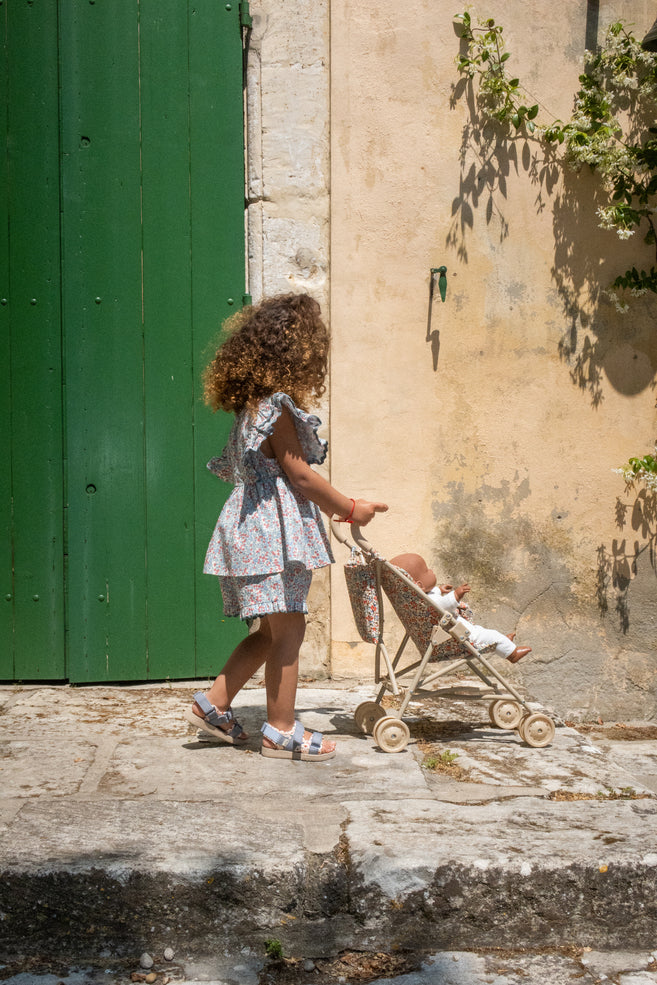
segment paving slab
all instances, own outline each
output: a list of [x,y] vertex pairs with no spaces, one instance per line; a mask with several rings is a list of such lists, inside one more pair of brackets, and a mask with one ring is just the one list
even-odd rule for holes
[[637,782],[657,794],[657,725],[644,723],[612,723],[589,725],[585,734],[589,741],[604,753],[608,761],[616,765],[628,774],[636,778]]
[[[351,681],[301,687],[297,708],[306,725],[336,736],[340,754],[329,763],[311,764],[267,760],[258,753],[265,698],[262,687],[247,688],[234,704],[251,737],[246,749],[202,741],[182,717],[199,682],[131,687],[0,687],[0,874],[0,929],[7,954],[68,956],[77,960],[106,951],[120,958],[169,946],[188,955],[228,954],[234,968],[236,947],[253,962],[267,936],[282,940],[287,953],[317,957],[351,949],[440,953],[495,947],[557,947],[566,940],[582,946],[650,948],[657,940],[657,808],[654,753],[640,731],[641,761],[602,738],[559,724],[552,746],[532,750],[513,732],[493,728],[484,703],[427,695],[411,703],[406,717],[412,738],[404,752],[388,755],[356,727],[353,714],[360,701],[372,699],[372,684]],[[426,766],[443,758],[454,762],[437,773]],[[626,968],[628,974],[653,975],[654,968]]]

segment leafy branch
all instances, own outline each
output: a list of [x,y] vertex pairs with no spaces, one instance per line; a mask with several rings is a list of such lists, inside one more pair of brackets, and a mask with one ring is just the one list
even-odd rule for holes
[[539,111],[539,104],[528,106],[521,100],[522,89],[519,78],[509,78],[505,66],[512,54],[505,50],[502,26],[496,24],[493,18],[489,18],[478,27],[473,26],[470,14],[465,12],[454,17],[462,22],[462,38],[467,44],[467,51],[458,55],[457,66],[461,72],[471,79],[479,76],[479,95],[481,105],[490,117],[502,123],[510,123],[518,130],[525,126],[530,133],[534,133],[536,126],[534,121]]
[[597,53],[587,53],[586,72],[580,76],[571,119],[565,122],[555,118],[546,125],[538,123],[539,103],[532,100],[518,78],[510,76],[507,69],[511,54],[505,48],[502,28],[491,17],[474,26],[470,13],[464,12],[455,17],[462,25],[461,37],[466,46],[457,59],[458,70],[468,78],[477,81],[479,106],[485,115],[510,129],[514,137],[520,135],[563,146],[565,161],[578,170],[587,165],[598,173],[609,198],[609,204],[597,209],[601,228],[615,230],[620,239],[626,239],[641,230],[645,242],[655,249],[655,264],[647,271],[632,267],[612,281],[610,293],[620,311],[628,306],[620,302],[618,292],[625,291],[634,296],[657,291],[657,127],[653,125],[657,109],[657,55],[644,50],[631,32],[618,21],[609,27],[604,44]]
[[614,470],[624,478],[628,486],[638,481],[644,483],[647,488],[653,491],[657,491],[657,447],[654,454],[649,454],[641,458],[635,457],[630,458],[626,464],[618,469]]

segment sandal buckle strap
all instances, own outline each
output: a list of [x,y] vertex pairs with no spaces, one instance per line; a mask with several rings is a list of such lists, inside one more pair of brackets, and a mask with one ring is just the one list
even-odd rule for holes
[[[261,733],[281,749],[295,751],[301,748],[303,744],[305,730],[303,724],[299,721],[295,721],[294,729],[291,734],[287,734],[278,730],[265,721],[261,728]],[[308,750],[310,754],[317,755],[321,749],[323,738],[322,732],[313,732],[308,744]]]
[[[194,695],[194,699],[204,713],[205,720],[211,725],[220,728],[233,738],[235,738],[243,732],[242,726],[237,721],[234,717],[230,705],[225,713],[219,713],[214,705],[212,705],[203,692],[198,692]],[[224,728],[232,723],[234,723],[230,729]]]

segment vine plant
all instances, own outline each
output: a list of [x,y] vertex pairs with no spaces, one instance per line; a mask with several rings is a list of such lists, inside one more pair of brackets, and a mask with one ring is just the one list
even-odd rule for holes
[[466,51],[458,56],[458,70],[471,79],[478,78],[479,103],[484,113],[517,132],[564,146],[566,161],[577,169],[587,165],[598,172],[609,197],[609,204],[597,210],[602,228],[615,230],[621,239],[627,239],[638,231],[643,233],[644,241],[654,249],[655,262],[649,270],[629,269],[611,283],[618,307],[625,311],[627,306],[620,303],[617,292],[625,290],[635,296],[657,291],[657,126],[653,125],[657,115],[657,54],[645,51],[631,32],[618,21],[609,27],[604,44],[598,52],[587,52],[586,73],[580,75],[573,116],[566,122],[554,118],[547,124],[538,123],[539,104],[529,98],[519,79],[510,76],[506,66],[512,54],[504,49],[503,27],[490,18],[474,26],[469,12],[455,15],[462,25],[462,38],[466,43]]
[[[491,17],[474,25],[470,13],[464,12],[454,18],[461,22],[465,48],[456,61],[460,73],[478,83],[478,102],[483,113],[515,134],[563,146],[565,161],[577,170],[587,165],[598,173],[610,201],[598,209],[600,227],[614,230],[623,241],[640,231],[646,244],[654,250],[655,263],[647,271],[633,266],[614,279],[607,292],[620,312],[630,307],[623,297],[657,293],[657,125],[657,54],[645,51],[630,30],[619,21],[609,26],[603,45],[595,52],[586,52],[585,73],[580,76],[571,119],[565,122],[554,117],[546,124],[539,122],[540,103],[533,101],[519,79],[508,74],[509,53],[504,46],[503,28]],[[639,481],[657,493],[657,447],[654,454],[632,459],[618,470],[628,484]]]
[[657,492],[657,446],[654,454],[647,454],[641,458],[635,457],[630,458],[626,464],[615,470],[618,474],[622,475],[629,487],[636,482],[642,482],[652,493]]

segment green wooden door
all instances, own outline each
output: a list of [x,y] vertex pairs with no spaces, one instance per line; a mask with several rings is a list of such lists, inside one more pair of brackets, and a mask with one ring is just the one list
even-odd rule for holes
[[[222,445],[230,420],[211,415],[200,399],[199,375],[221,320],[242,302],[244,279],[244,203],[241,36],[238,5],[201,0],[189,6],[177,0],[91,0],[82,4],[60,0],[59,33],[47,31],[60,88],[59,125],[55,124],[55,242],[62,255],[55,258],[57,313],[60,366],[53,370],[55,395],[61,407],[53,433],[53,511],[61,538],[51,547],[57,574],[53,626],[59,635],[49,674],[35,668],[34,643],[20,628],[17,590],[7,631],[13,641],[12,665],[0,672],[3,678],[67,678],[75,682],[137,680],[200,676],[217,670],[242,632],[234,622],[222,623],[217,580],[201,574],[203,554],[227,489],[203,468]],[[7,494],[14,511],[8,539],[14,582],[20,581],[17,547],[26,524],[15,516],[19,498],[34,513],[34,499],[13,483]],[[12,424],[12,457],[34,482],[34,456]],[[13,362],[7,400],[13,405],[21,374]],[[44,535],[37,533],[27,549],[30,562],[44,549]],[[41,593],[30,580],[22,605]],[[30,437],[38,425],[34,413],[26,427]],[[15,58],[11,30],[4,50]],[[45,82],[35,63],[36,89]],[[37,311],[27,306],[26,320]]]
[[0,303],[2,418],[2,572],[0,674],[4,679],[57,678],[64,676],[63,489],[60,291],[59,164],[57,13],[55,4],[6,3],[0,7],[2,39],[1,79],[6,137],[0,180],[0,279]]

